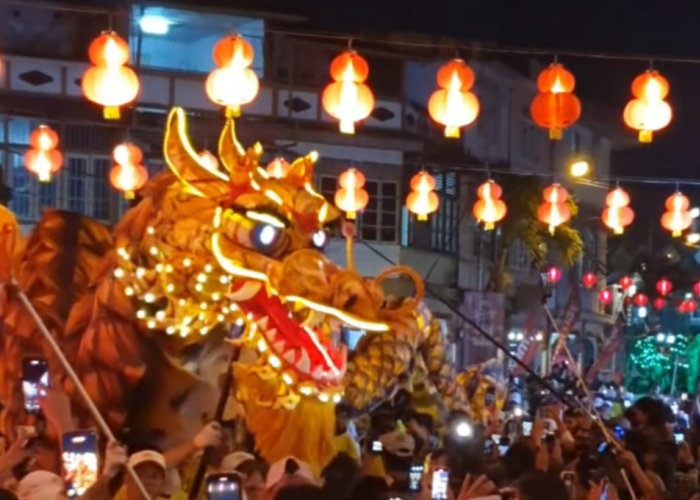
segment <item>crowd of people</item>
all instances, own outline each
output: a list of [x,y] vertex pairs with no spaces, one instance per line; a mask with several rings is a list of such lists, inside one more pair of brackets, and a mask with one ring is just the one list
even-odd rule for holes
[[[232,425],[210,421],[191,440],[165,450],[147,438],[125,444],[110,442],[103,447],[100,471],[79,497],[85,500],[144,500],[143,493],[125,467],[130,466],[152,500],[198,498],[214,500],[469,500],[501,499],[526,500],[700,500],[697,465],[700,461],[700,419],[692,418],[682,427],[676,410],[657,398],[642,397],[620,415],[598,418],[582,408],[565,408],[561,405],[542,406],[531,416],[525,411],[492,409],[483,423],[472,422],[464,414],[453,413],[440,426],[430,414],[417,411],[405,400],[388,403],[374,411],[367,421],[356,423],[339,412],[335,439],[336,457],[320,472],[296,457],[287,457],[275,463],[267,463],[256,455],[253,442],[243,449],[235,449]],[[36,436],[22,435],[0,455],[0,494],[3,499],[52,500],[78,497],[67,485],[65,471],[39,470],[34,460]],[[52,389],[42,402],[43,416],[58,435],[74,432],[67,396]],[[208,459],[204,483],[196,496],[191,496],[195,474],[204,449]]]

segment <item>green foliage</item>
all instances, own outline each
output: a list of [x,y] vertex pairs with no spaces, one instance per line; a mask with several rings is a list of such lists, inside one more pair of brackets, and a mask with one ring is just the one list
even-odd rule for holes
[[[521,242],[533,260],[533,265],[540,268],[546,265],[550,255],[560,267],[572,267],[583,255],[583,243],[577,230],[567,225],[556,228],[554,235],[550,234],[548,227],[538,220],[538,211],[543,199],[542,194],[544,186],[538,177],[510,177],[500,182],[503,188],[503,198],[508,208],[508,213],[500,227],[496,264],[493,269],[490,287],[499,291],[507,291],[510,280],[506,272],[509,248],[516,242]],[[573,220],[578,214],[578,207],[570,196],[567,202]]]

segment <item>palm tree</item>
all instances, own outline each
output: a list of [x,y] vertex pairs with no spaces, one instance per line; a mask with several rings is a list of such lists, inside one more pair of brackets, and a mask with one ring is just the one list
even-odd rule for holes
[[[578,231],[566,224],[557,228],[552,236],[548,229],[538,218],[539,207],[543,201],[542,194],[544,186],[538,177],[517,177],[509,176],[500,181],[504,194],[503,199],[508,208],[508,214],[500,226],[496,244],[495,256],[492,271],[486,289],[506,293],[510,288],[512,279],[507,271],[508,258],[510,250],[516,242],[520,242],[532,258],[533,268],[543,268],[548,262],[548,258],[553,258],[560,267],[570,267],[578,261],[583,252],[583,244]],[[567,201],[573,220],[578,213],[578,207],[570,196]]]

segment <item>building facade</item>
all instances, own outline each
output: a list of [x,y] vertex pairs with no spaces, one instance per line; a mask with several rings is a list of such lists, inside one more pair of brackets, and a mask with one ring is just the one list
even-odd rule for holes
[[[215,42],[234,31],[244,35],[256,50],[253,68],[262,79],[258,99],[244,108],[237,132],[245,145],[259,140],[266,150],[266,161],[318,151],[321,158],[316,171],[317,189],[332,198],[339,174],[353,165],[366,175],[370,204],[357,220],[360,243],[355,248],[356,269],[365,276],[375,276],[395,263],[411,266],[443,300],[428,295],[427,303],[444,322],[445,330],[459,331],[460,322],[444,301],[460,305],[465,291],[482,290],[490,267],[483,250],[483,235],[470,215],[476,187],[484,178],[462,167],[500,164],[515,172],[550,172],[562,182],[569,157],[585,153],[593,158],[597,175],[605,175],[617,138],[594,120],[580,122],[552,150],[544,132],[529,119],[529,105],[536,91],[534,80],[496,62],[472,62],[482,114],[457,145],[446,145],[440,130],[429,119],[424,106],[434,88],[438,63],[427,64],[399,54],[358,46],[371,67],[369,84],[377,97],[374,111],[354,136],[343,136],[321,106],[321,91],[329,83],[328,64],[346,45],[288,34],[290,26],[302,19],[279,15],[202,11],[157,6],[133,4],[114,11],[62,8],[58,10],[30,4],[0,5],[0,27],[4,68],[0,86],[5,101],[0,119],[0,163],[13,196],[10,206],[27,232],[47,208],[69,209],[113,225],[128,207],[108,183],[112,149],[126,139],[141,146],[151,176],[165,167],[161,157],[163,126],[168,109],[176,105],[191,111],[193,140],[200,150],[215,145],[223,119],[221,112],[205,95],[204,80],[213,67],[211,52]],[[139,98],[118,123],[107,123],[83,97],[79,82],[87,66],[87,46],[101,31],[112,27],[130,42],[132,64],[142,80]],[[22,166],[32,129],[47,122],[59,133],[65,166],[51,184],[39,184]],[[403,206],[410,178],[422,168],[429,168],[436,179],[441,208],[426,224],[415,221]],[[509,302],[510,321],[503,335],[518,335],[523,327],[523,307],[516,300],[523,290],[536,285],[538,277],[522,247],[511,250],[509,262],[516,286]],[[598,226],[582,231],[587,248],[586,257],[572,280],[605,258],[605,237]],[[599,211],[604,193],[578,186],[569,186],[583,204]],[[344,241],[333,240],[326,253],[342,266],[346,261]],[[603,324],[595,299],[586,305],[591,324]],[[430,152],[444,150],[452,162],[432,162]],[[398,293],[411,292],[408,284],[398,280],[389,286]],[[589,330],[584,314],[578,329],[585,336]],[[554,307],[557,313],[562,297],[557,295]]]

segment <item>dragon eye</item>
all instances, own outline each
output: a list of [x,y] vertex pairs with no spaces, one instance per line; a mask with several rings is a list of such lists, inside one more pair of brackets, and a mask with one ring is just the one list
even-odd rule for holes
[[262,247],[268,247],[272,245],[278,237],[280,232],[278,228],[276,228],[271,225],[260,225],[255,231],[253,236],[257,244]]
[[314,246],[319,249],[323,249],[326,244],[328,239],[327,234],[324,230],[320,230],[313,234],[312,239]]

